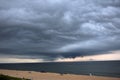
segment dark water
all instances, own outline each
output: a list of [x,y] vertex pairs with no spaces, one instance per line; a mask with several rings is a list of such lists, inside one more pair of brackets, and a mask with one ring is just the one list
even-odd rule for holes
[[9,64],[0,64],[0,68],[3,69],[24,70],[36,71],[49,72],[61,73],[61,74],[65,73],[64,74],[68,73],[73,74],[88,75],[90,74],[88,73],[92,73],[93,75],[102,76],[120,77],[120,61],[95,61],[93,62],[63,62],[59,63],[61,62],[57,63],[58,62],[54,63],[25,63]]

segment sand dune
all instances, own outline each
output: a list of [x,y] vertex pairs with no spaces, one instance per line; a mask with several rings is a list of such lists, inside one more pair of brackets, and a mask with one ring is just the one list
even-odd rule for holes
[[68,74],[60,75],[62,74],[52,73],[44,73],[32,71],[25,71],[11,70],[6,70],[0,69],[0,74],[3,74],[15,77],[26,78],[33,80],[120,80],[120,78],[108,77],[94,76],[79,75]]

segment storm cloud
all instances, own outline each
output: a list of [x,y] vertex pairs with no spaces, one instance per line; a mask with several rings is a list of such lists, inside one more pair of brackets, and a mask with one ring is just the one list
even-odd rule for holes
[[47,59],[50,60],[54,60],[55,58],[62,57],[68,58],[70,57],[85,56],[89,55],[106,54],[112,51],[120,50],[120,0],[23,0],[25,1],[17,0],[0,0],[0,54],[9,55],[22,55],[29,56],[32,58],[41,58],[45,60]]

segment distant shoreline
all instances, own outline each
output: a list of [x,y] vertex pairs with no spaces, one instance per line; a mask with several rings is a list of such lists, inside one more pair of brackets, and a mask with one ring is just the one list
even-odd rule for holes
[[68,61],[63,62],[65,61],[52,62],[53,61],[49,62],[51,61],[46,62],[22,62],[16,63],[18,62],[14,63],[16,62],[12,63],[0,63],[1,64],[31,64],[32,63],[32,64],[36,63],[34,64],[39,63],[71,63],[84,62],[108,62],[112,61],[117,62],[115,61],[119,62],[118,61],[120,62],[120,60],[100,60],[102,61],[97,60],[95,61],[70,61],[66,62]]
[[27,71],[13,70],[0,69],[0,74],[7,75],[15,77],[23,78],[27,78],[33,80],[120,80],[120,78],[110,77],[96,76],[92,75],[86,76],[88,75],[81,75],[67,74],[59,74],[55,73],[43,72]]

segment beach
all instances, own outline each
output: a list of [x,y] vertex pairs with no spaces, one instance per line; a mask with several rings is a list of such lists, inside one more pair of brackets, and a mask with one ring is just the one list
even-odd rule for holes
[[81,75],[67,74],[60,74],[56,73],[42,72],[28,71],[24,71],[14,70],[10,70],[0,69],[0,74],[12,76],[14,77],[25,78],[33,80],[120,80],[120,78],[110,77],[97,76],[91,75]]

